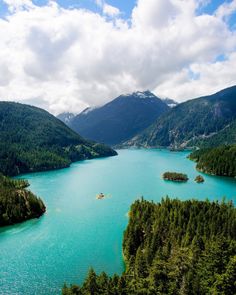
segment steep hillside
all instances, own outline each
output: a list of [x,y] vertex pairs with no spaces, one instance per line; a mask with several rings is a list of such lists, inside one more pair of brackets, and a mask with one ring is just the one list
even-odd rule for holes
[[72,119],[68,123],[71,128],[86,138],[111,145],[119,144],[147,128],[151,124],[162,114],[168,111],[169,107],[160,99],[147,90],[146,92],[138,92],[127,95],[122,95],[105,105],[101,107],[93,109],[87,109],[83,112]]
[[30,219],[34,218],[38,218],[47,210],[42,200],[33,195],[30,191],[26,189],[29,185],[28,181],[20,180],[13,180],[6,177],[0,174],[0,226],[4,226],[13,224],[21,222]]
[[52,115],[41,109],[27,105],[10,102],[0,102],[0,172],[6,175],[16,175],[20,173],[55,169],[69,166],[72,161],[87,159],[98,157],[116,155],[115,151],[103,145],[87,141],[81,137]]
[[65,112],[60,114],[56,117],[59,119],[64,123],[68,125],[69,123],[75,116],[73,113]]
[[[228,134],[229,129],[232,132],[229,139],[231,142],[235,137],[234,132],[235,128],[232,123],[236,118],[236,86],[221,91],[213,95],[197,98],[178,105],[162,116],[151,126],[142,133],[127,142],[127,145],[149,146],[153,147],[158,146],[162,146],[175,148],[186,147],[190,147],[196,144],[196,142],[201,145],[202,143],[210,145],[210,139],[215,137],[217,133]],[[222,141],[218,136],[214,141]]]
[[224,145],[218,147],[198,150],[190,154],[189,158],[197,162],[197,169],[201,171],[209,174],[223,176],[236,177],[236,145]]
[[209,137],[197,139],[192,141],[192,145],[196,146],[205,147],[214,147],[225,144],[226,145],[232,144],[236,143],[236,120],[233,121],[225,126],[222,130],[215,134]]

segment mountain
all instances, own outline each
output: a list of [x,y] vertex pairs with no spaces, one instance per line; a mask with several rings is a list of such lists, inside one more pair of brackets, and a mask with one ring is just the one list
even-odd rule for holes
[[229,124],[227,125],[221,130],[217,133],[209,137],[193,140],[193,144],[194,146],[207,147],[216,147],[220,145],[227,145],[236,143],[236,119]]
[[56,117],[59,119],[64,123],[67,124],[76,116],[72,113],[66,112],[64,112],[60,114]]
[[170,108],[172,108],[178,105],[178,102],[175,101],[169,98],[166,98],[161,100],[166,103]]
[[0,172],[6,175],[16,175],[20,173],[39,171],[68,167],[71,162],[81,160],[99,157],[116,155],[117,153],[109,147],[85,140],[58,119],[44,110],[32,106],[11,102],[0,102]]
[[190,147],[203,144],[207,146],[213,144],[213,139],[216,145],[219,141],[223,140],[222,137],[230,132],[228,139],[230,144],[235,139],[236,101],[236,85],[209,96],[202,97],[187,101],[178,105],[165,114],[159,117],[156,122],[144,131],[126,143],[126,145],[131,145],[153,147],[161,146],[175,148],[181,148]]
[[10,225],[34,218],[38,218],[46,212],[46,208],[42,200],[38,198],[28,190],[26,189],[29,185],[28,181],[22,180],[14,180],[4,176],[0,173],[0,226]]
[[69,122],[69,126],[74,130],[86,138],[111,145],[119,144],[142,131],[155,121],[160,115],[168,111],[169,107],[164,102],[149,91],[137,92],[130,94],[120,96],[103,106],[95,109],[87,109],[75,117]]

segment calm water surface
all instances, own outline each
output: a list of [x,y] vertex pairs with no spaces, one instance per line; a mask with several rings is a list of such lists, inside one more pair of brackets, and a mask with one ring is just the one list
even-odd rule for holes
[[[127,213],[132,202],[141,196],[157,202],[164,196],[177,197],[183,200],[191,198],[217,200],[223,197],[236,203],[236,181],[232,179],[209,176],[205,176],[205,184],[196,184],[193,180],[197,174],[194,163],[186,159],[187,152],[171,152],[164,150],[121,150],[118,157],[93,160],[73,164],[70,168],[43,173],[28,174],[21,177],[29,180],[32,191],[43,198],[47,207],[47,213],[42,218],[0,230],[0,293],[5,295],[24,294],[60,294],[61,287],[65,281],[69,283],[81,283],[91,265],[98,272],[105,271],[111,274],[115,273],[121,274],[124,268],[122,257],[122,237],[128,221]],[[190,179],[188,183],[177,184],[179,183],[164,182],[161,178],[161,174],[168,170],[177,171],[187,173]],[[109,196],[103,200],[96,200],[95,195],[101,192]]]

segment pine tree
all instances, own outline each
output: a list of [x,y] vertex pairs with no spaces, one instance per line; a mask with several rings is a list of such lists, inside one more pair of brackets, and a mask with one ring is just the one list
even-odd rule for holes
[[88,275],[84,283],[83,288],[83,293],[85,290],[88,294],[89,295],[94,295],[98,294],[99,290],[99,287],[96,280],[97,278],[96,274],[92,268],[91,268],[88,273]]

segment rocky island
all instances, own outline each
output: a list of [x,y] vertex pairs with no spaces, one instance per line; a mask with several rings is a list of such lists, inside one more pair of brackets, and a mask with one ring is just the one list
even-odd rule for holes
[[203,177],[201,175],[197,175],[199,176],[196,176],[195,181],[197,183],[203,183],[205,181]]

